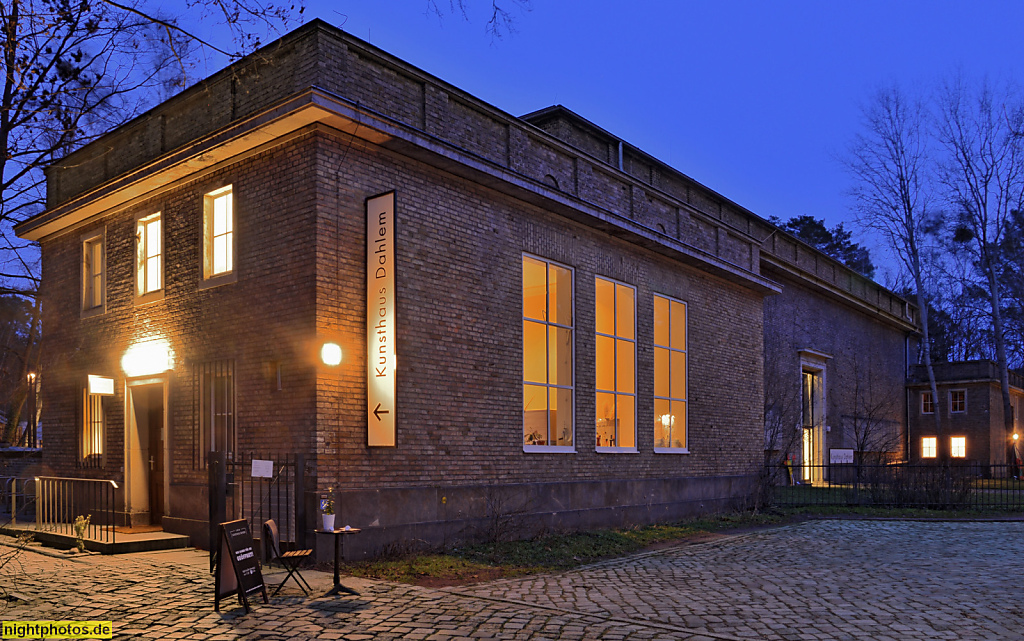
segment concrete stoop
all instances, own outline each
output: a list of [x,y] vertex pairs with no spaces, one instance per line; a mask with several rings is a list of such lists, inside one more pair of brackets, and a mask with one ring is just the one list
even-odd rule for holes
[[[104,554],[120,554],[186,548],[190,546],[190,537],[161,531],[138,533],[126,533],[114,532],[113,541],[107,541],[90,538],[84,538],[86,549]],[[76,538],[72,535],[51,531],[37,530],[34,524],[8,524],[0,526],[0,533],[12,536],[31,535],[33,539],[46,545],[61,548],[70,548],[75,546]]]

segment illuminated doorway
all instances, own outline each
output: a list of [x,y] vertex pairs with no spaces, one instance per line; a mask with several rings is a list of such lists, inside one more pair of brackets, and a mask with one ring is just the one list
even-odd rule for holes
[[801,460],[801,480],[806,483],[818,483],[823,480],[824,446],[825,402],[823,370],[815,370],[804,367],[802,373]]
[[160,525],[167,508],[168,495],[166,430],[166,381],[149,379],[129,383],[127,398],[126,444],[126,506],[131,525]]

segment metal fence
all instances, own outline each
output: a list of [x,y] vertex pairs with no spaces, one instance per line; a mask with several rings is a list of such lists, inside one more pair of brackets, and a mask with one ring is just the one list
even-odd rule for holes
[[36,489],[35,491],[35,477],[0,477],[0,524],[13,524],[35,522]]
[[263,522],[273,518],[278,526],[284,545],[292,543],[297,547],[305,547],[307,519],[306,500],[307,489],[316,488],[315,479],[308,469],[305,454],[268,455],[252,452],[236,454],[229,461],[223,452],[212,452],[208,454],[209,468],[210,524],[209,528],[211,563],[216,550],[219,523],[232,519],[247,518],[254,538],[261,539]]
[[84,538],[109,543],[115,543],[115,492],[118,486],[113,480],[52,477],[34,477],[36,530],[49,531],[76,537],[75,520],[79,517],[89,517],[89,524],[83,531]]
[[886,464],[862,464],[806,466],[773,465],[766,468],[769,502],[779,506],[865,506],[938,509],[1024,510],[1024,483],[1016,466],[977,463],[925,464],[896,463]]

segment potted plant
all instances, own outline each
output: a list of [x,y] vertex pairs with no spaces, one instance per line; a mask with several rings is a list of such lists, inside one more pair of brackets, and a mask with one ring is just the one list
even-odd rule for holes
[[328,491],[327,498],[321,501],[323,524],[323,529],[326,531],[333,531],[335,528],[335,519],[333,493],[333,488],[329,488]]

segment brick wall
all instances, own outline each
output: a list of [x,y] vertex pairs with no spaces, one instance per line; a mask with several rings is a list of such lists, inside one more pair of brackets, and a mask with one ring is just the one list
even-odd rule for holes
[[[854,425],[856,421],[892,441],[898,453],[903,454],[902,443],[906,425],[904,391],[906,369],[905,334],[900,330],[816,293],[781,272],[773,271],[769,274],[784,284],[782,294],[766,298],[764,309],[765,373],[768,402],[780,403],[784,415],[780,422],[792,430],[800,422],[801,350],[812,350],[829,356],[825,369],[826,423],[830,430],[826,433],[825,456],[831,448],[854,449],[857,441]],[[800,441],[788,442],[788,434],[782,433],[790,452],[799,455]]]

